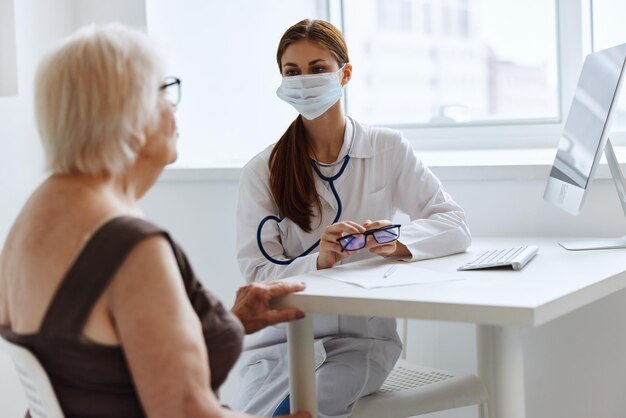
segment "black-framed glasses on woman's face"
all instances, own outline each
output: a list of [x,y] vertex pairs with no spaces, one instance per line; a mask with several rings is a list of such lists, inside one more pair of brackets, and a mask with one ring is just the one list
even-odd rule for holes
[[168,101],[170,101],[174,107],[177,107],[180,102],[181,98],[181,79],[174,77],[167,77],[164,82],[159,88],[159,90],[164,90],[166,94]]
[[363,233],[346,235],[336,240],[341,245],[342,251],[355,251],[366,247],[367,237],[371,235],[377,243],[384,244],[395,241],[399,238],[401,225],[396,224],[394,225],[390,225],[367,231]]

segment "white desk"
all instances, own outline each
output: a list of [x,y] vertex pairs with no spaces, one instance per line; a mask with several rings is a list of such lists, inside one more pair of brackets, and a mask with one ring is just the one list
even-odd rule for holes
[[[623,250],[609,250],[573,252],[564,250],[557,244],[558,238],[524,238],[507,239],[477,238],[467,253],[418,262],[420,267],[463,276],[464,280],[388,288],[366,289],[317,276],[301,275],[291,279],[307,282],[307,289],[303,292],[287,296],[278,301],[278,306],[297,306],[306,312],[466,322],[477,324],[478,366],[479,374],[490,394],[489,413],[491,418],[525,418],[522,344],[521,339],[522,328],[539,326],[626,287],[626,259]],[[316,416],[312,319],[306,318],[289,324],[290,372],[291,398],[293,410],[306,409]],[[540,253],[521,271],[503,270],[488,270],[457,272],[457,267],[486,249],[537,244]]]

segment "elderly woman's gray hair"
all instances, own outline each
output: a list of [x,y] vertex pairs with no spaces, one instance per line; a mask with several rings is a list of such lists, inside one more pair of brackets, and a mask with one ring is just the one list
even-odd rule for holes
[[45,151],[48,169],[53,173],[79,173],[91,175],[110,175],[119,173],[134,163],[145,131],[157,125],[159,112],[157,102],[160,83],[164,77],[162,62],[149,38],[141,32],[118,25],[89,26],[65,40],[44,58],[37,71],[35,87],[35,110],[38,128]]

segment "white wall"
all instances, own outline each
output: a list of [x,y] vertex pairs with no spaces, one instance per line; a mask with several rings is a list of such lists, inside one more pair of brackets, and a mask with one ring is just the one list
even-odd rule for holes
[[144,0],[72,0],[71,10],[73,14],[73,26],[76,28],[91,24],[121,23],[142,30],[146,30],[146,8]]

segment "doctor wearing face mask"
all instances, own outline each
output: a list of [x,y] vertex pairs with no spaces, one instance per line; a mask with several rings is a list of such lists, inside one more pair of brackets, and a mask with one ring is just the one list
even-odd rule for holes
[[[277,143],[258,154],[244,168],[241,176],[237,217],[237,255],[240,269],[248,282],[288,277],[370,257],[395,257],[409,262],[465,251],[471,240],[463,211],[443,189],[440,182],[415,154],[409,142],[398,131],[364,125],[344,115],[340,99],[353,72],[344,38],[332,24],[319,20],[304,20],[288,29],[279,42],[277,61],[283,78],[277,92],[278,97],[293,106],[299,114]],[[320,417],[348,417],[357,399],[378,390],[393,367],[402,349],[393,319],[327,315],[314,315],[314,324],[318,409]],[[274,326],[246,339],[245,353],[239,363],[241,382],[233,407],[257,415],[280,415],[289,409],[286,326]],[[398,210],[410,216],[410,222],[400,226],[390,222]]]

